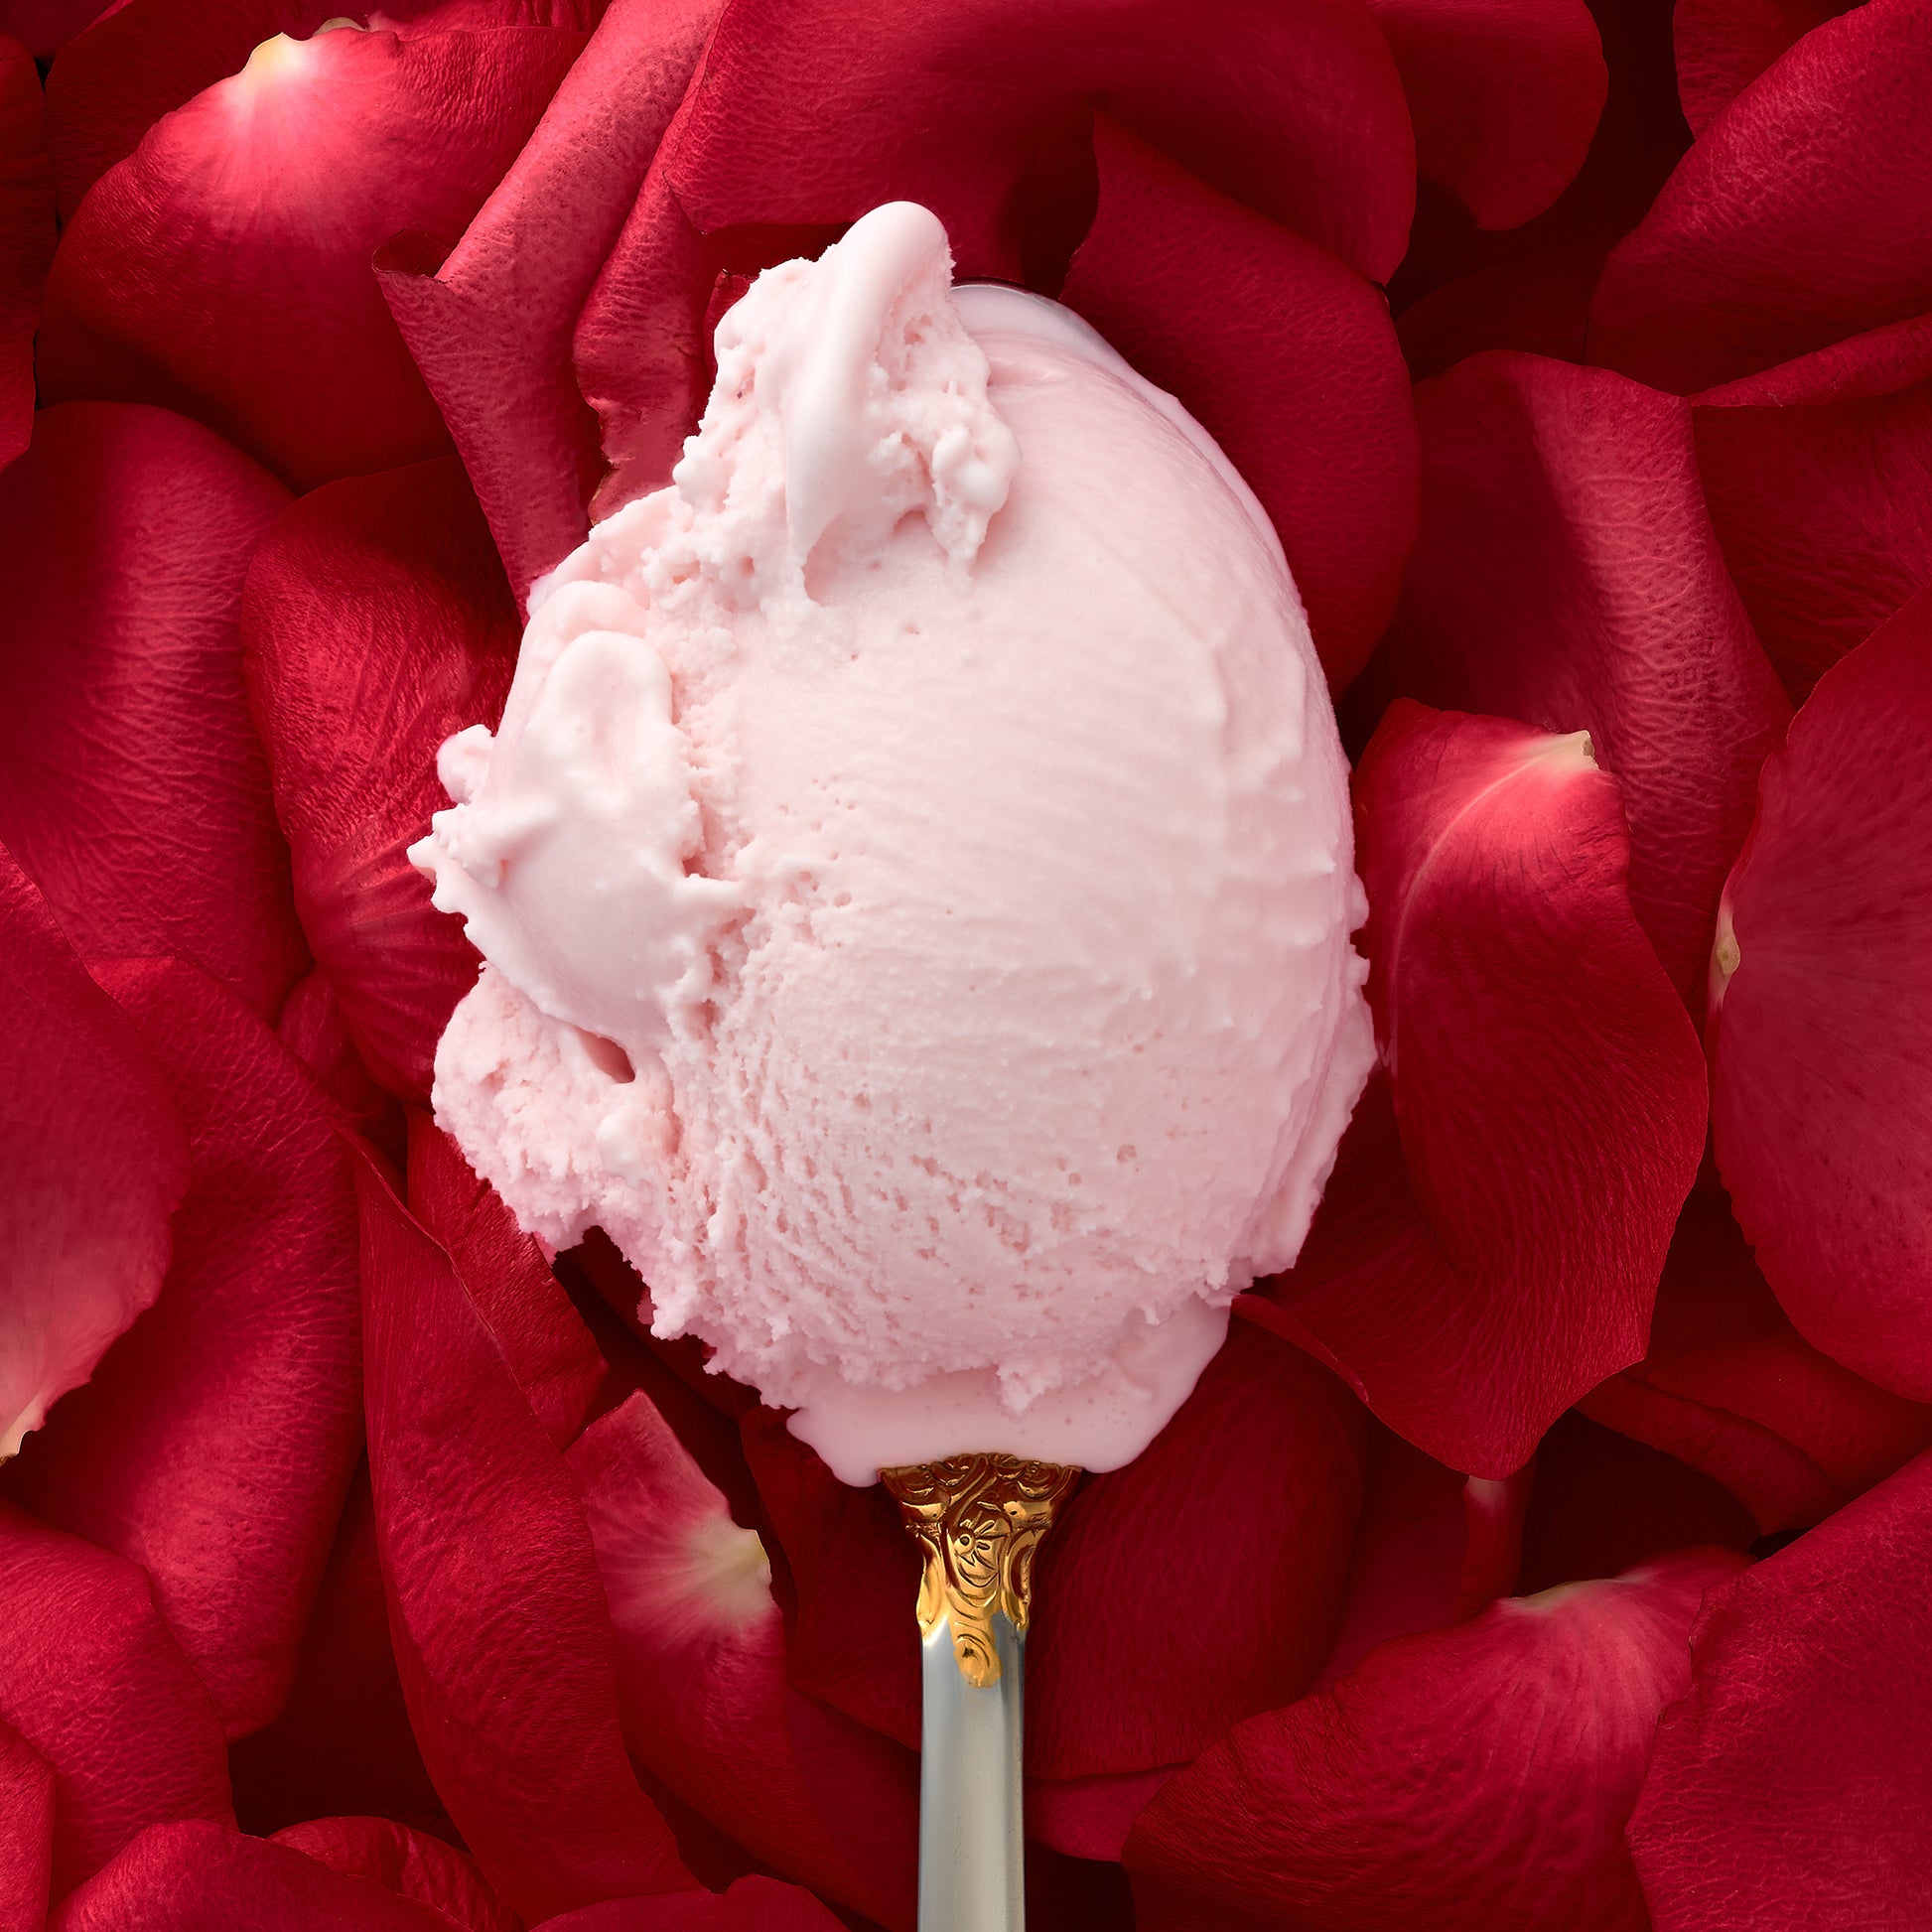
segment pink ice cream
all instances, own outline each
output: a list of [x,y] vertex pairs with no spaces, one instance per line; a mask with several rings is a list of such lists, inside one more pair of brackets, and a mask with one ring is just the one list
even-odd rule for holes
[[1211,439],[1066,310],[1005,288],[952,288],[944,230],[922,207],[880,207],[820,259],[768,270],[719,325],[717,386],[670,485],[620,510],[537,589],[502,726],[459,733],[438,765],[454,804],[412,853],[487,961],[437,1052],[436,1115],[530,1230],[560,1248],[600,1223],[640,1269],[657,1334],[698,1333],[849,1481],[956,1450],[1006,1449],[1103,1469],[1131,1460],[1172,1415],[1223,1338],[1232,1297],[1296,1256],[1371,1059],[1344,760],[1301,604],[1269,521]]

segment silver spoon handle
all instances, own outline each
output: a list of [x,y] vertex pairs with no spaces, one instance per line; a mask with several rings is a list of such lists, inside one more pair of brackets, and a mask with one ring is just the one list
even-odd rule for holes
[[1004,1454],[978,1452],[881,1472],[924,1558],[917,1612],[924,1643],[918,1932],[1024,1932],[1023,1720],[1025,1635],[1030,1613],[1034,1555],[1079,1472],[1076,1468]]
[[923,1728],[920,1795],[918,1932],[1024,1932],[1023,1724],[1025,1639],[1001,1613],[992,1624],[1001,1671],[998,1681],[979,1688],[968,1683],[955,1660],[951,1619],[943,1614],[923,1639]]

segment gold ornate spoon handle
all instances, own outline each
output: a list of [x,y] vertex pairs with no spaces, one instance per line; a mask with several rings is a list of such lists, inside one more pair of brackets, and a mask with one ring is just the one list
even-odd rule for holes
[[1006,1454],[978,1453],[881,1471],[925,1559],[916,1611],[924,1640],[918,1932],[1024,1932],[1023,1722],[1025,1637],[1031,1604],[1033,1558],[1079,1469]]

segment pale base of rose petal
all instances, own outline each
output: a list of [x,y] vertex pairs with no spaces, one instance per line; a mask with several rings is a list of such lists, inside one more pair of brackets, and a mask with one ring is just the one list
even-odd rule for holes
[[806,1376],[807,1399],[788,1420],[789,1431],[815,1450],[842,1482],[863,1486],[876,1481],[880,1467],[905,1466],[970,1452],[1005,1452],[1101,1471],[1121,1467],[1140,1453],[1176,1411],[1226,1337],[1230,1309],[1190,1301],[1158,1325],[1136,1320],[1107,1371],[1080,1384],[1039,1395],[1016,1418],[1003,1403],[994,1369],[941,1374],[902,1390],[851,1386],[829,1370]]

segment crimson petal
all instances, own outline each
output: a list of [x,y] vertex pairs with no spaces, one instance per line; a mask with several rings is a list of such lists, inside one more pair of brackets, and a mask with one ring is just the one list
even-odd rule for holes
[[1713,969],[1713,1118],[1717,1156],[1743,1231],[1784,1310],[1811,1344],[1881,1387],[1923,1402],[1932,1397],[1932,1033],[1928,1033],[1927,962],[1932,956],[1932,779],[1921,752],[1932,723],[1932,590],[1921,594],[1824,676],[1760,778],[1758,818],[1725,894]]
[[1632,914],[1626,837],[1616,783],[1591,760],[1588,740],[1397,702],[1356,771],[1357,862],[1369,899],[1369,993],[1387,1072],[1370,1079],[1300,1262],[1270,1292],[1393,1428],[1443,1462],[1493,1479],[1515,1472],[1555,1417],[1597,1381],[1639,1357],[1672,1224],[1695,1175],[1705,1136],[1705,1077],[1694,1032]]
[[587,505],[603,473],[596,418],[578,390],[572,358],[573,329],[681,98],[717,13],[716,0],[618,0],[561,85],[513,166],[453,251],[419,241],[399,245],[377,262],[384,295],[453,435],[519,599],[588,534]]
[[1240,1719],[1291,1701],[1312,1680],[1333,1639],[1363,1477],[1362,1415],[1332,1375],[1248,1322],[1238,1322],[1181,1409],[1142,1454],[1121,1470],[1087,1479],[1042,1547],[1028,1651],[1028,1759],[1033,1772],[1061,1779],[1144,1770],[1192,1758]]
[[40,315],[41,296],[55,240],[52,172],[45,153],[43,93],[34,60],[27,48],[0,32],[0,469],[29,447],[35,398],[32,345]]
[[47,1912],[52,1871],[54,1777],[49,1763],[7,1725],[0,1724],[0,1932],[41,1932]]
[[615,1646],[590,1538],[570,1477],[446,1255],[408,1215],[370,1163],[358,1160],[370,1467],[392,1631],[415,1731],[446,1807],[500,1897],[529,1921],[604,1898],[691,1885],[662,1820],[638,1788],[619,1735]]
[[260,1022],[220,984],[179,961],[96,968],[168,1072],[190,1134],[194,1179],[174,1222],[175,1255],[161,1301],[103,1360],[88,1386],[62,1405],[21,1462],[15,1493],[41,1517],[140,1563],[152,1580],[159,1605],[207,1687],[232,1736],[257,1728],[280,1712],[361,1440],[354,1201],[330,1103]]
[[1628,1838],[1657,1932],[1731,1932],[1742,1926],[1801,1926],[1843,1932],[1923,1919],[1926,1871],[1932,1859],[1932,1817],[1924,1803],[1928,1669],[1924,1604],[1932,1590],[1932,1456],[1928,1454],[1712,1596],[1692,1632],[1694,1667],[1688,1696],[1665,1713]]
[[403,465],[449,448],[447,432],[389,315],[369,266],[371,251],[404,228],[460,234],[514,158],[585,39],[573,31],[515,27],[409,37],[345,26],[298,42],[279,35],[260,44],[242,69],[154,125],[134,152],[96,181],[66,226],[49,282],[40,353],[42,389],[53,400],[95,395],[171,404],[217,427],[300,489],[343,475]]
[[523,1932],[519,1921],[497,1901],[472,1861],[449,1844],[384,1817],[331,1817],[301,1823],[277,1833],[274,1840],[336,1870],[371,1879],[393,1893],[439,1912],[464,1932]]
[[1687,1202],[1665,1267],[1646,1358],[1582,1399],[1584,1413],[1708,1473],[1743,1502],[1764,1534],[1809,1527],[1899,1466],[1932,1442],[1932,1410],[1877,1388],[1815,1350],[1794,1329],[1763,1281],[1722,1196],[1697,1193]]
[[1480,7],[1458,6],[1447,0],[1370,0],[1369,11],[1391,46],[1414,119],[1419,172],[1453,191],[1484,229],[1514,228],[1550,207],[1581,169],[1606,99],[1608,77],[1596,26],[1583,0],[1493,0]]
[[1420,512],[1417,435],[1406,369],[1381,291],[1323,250],[1200,182],[1104,114],[1095,114],[1094,143],[1099,172],[1099,214],[1071,264],[1061,298],[1093,324],[1146,377],[1174,394],[1222,445],[1277,526],[1330,681],[1339,690],[1358,672],[1391,618]]
[[350,1034],[374,1076],[404,1099],[427,1100],[435,1045],[455,1004],[474,983],[479,963],[457,920],[432,909],[429,885],[404,855],[446,801],[434,767],[443,739],[472,723],[497,721],[513,670],[520,626],[488,534],[457,461],[446,460],[324,487],[292,506],[264,537],[248,579],[242,617],[248,683],[270,761],[276,807],[294,855],[296,899],[311,947],[335,986]]
[[8,623],[0,657],[0,833],[35,878],[83,958],[177,953],[229,982],[259,1013],[270,1017],[307,960],[290,896],[288,856],[274,823],[262,751],[249,720],[236,622],[249,555],[288,495],[266,473],[205,429],[162,410],[90,403],[41,411],[31,452],[0,476],[0,580],[8,585]]
[[1636,229],[1613,250],[1593,300],[1590,357],[1662,389],[1687,393],[1763,369],[1852,334],[1932,310],[1932,170],[1923,161],[1924,102],[1932,92],[1932,49],[1925,0],[1870,0],[1809,33],[1709,124]]
[[1725,571],[1702,497],[1687,406],[1608,373],[1501,351],[1474,357],[1417,391],[1424,452],[1424,520],[1395,630],[1366,681],[1434,705],[1519,719],[1558,732],[1589,731],[1595,758],[1619,779],[1630,826],[1630,898],[1637,917],[1694,1013],[1700,1013],[1718,895],[1749,823],[1754,773],[1788,719],[1788,707]]
[[[327,21],[344,19],[331,0],[199,0],[190,8],[174,0],[118,0],[91,27],[65,46],[50,81],[50,133],[64,218],[71,214],[88,188],[110,168],[133,153],[152,124],[242,68],[258,43],[279,34],[307,40]],[[596,0],[398,0],[378,10],[385,26],[406,36],[439,28],[549,27],[588,29]],[[77,16],[94,0],[15,0],[15,5],[64,6]]]
[[[786,1685],[783,1620],[770,1592],[768,1564],[755,1531],[734,1525],[725,1502],[645,1396],[637,1395],[591,1426],[568,1455],[583,1496],[619,1643],[619,1667],[626,1742],[651,1772],[764,1863],[890,1926],[909,1926],[913,1920],[918,1774],[909,1752],[826,1710],[807,1727],[794,1722],[794,1708],[805,1703]],[[861,1823],[871,1841],[858,1861],[851,1828]]]
[[1794,702],[1804,700],[1820,674],[1932,579],[1932,317],[1883,328],[1693,398],[1698,461],[1716,533],[1753,623]]
[[321,1927],[354,1927],[356,1932],[451,1932],[451,1921],[439,1912],[400,1897],[366,1877],[338,1871],[290,1848],[208,1824],[158,1825],[142,1835],[54,1914],[47,1932],[321,1932]]
[[0,1457],[14,1452],[61,1395],[84,1382],[104,1352],[161,1292],[171,1253],[170,1217],[189,1185],[187,1139],[166,1076],[127,1020],[81,969],[35,888],[4,847],[0,849],[0,1165],[9,1188],[8,1234],[0,1249]]
[[232,1823],[221,1725],[192,1666],[157,1613],[146,1578],[133,1564],[40,1523],[8,1503],[0,1505],[0,1718],[46,1760],[54,1773],[56,1805],[51,1891],[58,1899],[106,1863],[145,1827],[165,1821],[200,1818]]
[[1499,1925],[1560,1932],[1641,1932],[1647,1921],[1622,1830],[1641,1783],[1657,1716],[1690,1682],[1689,1630],[1706,1587],[1731,1577],[1740,1559],[1712,1551],[1669,1559],[1618,1578],[1495,1603],[1471,1622],[1384,1644],[1332,1690],[1246,1723],[1165,1787],[1138,1821],[1125,1849],[1142,1932],[1243,1932],[1268,1925],[1354,1932],[1426,1923],[1436,1932],[1487,1932]]

